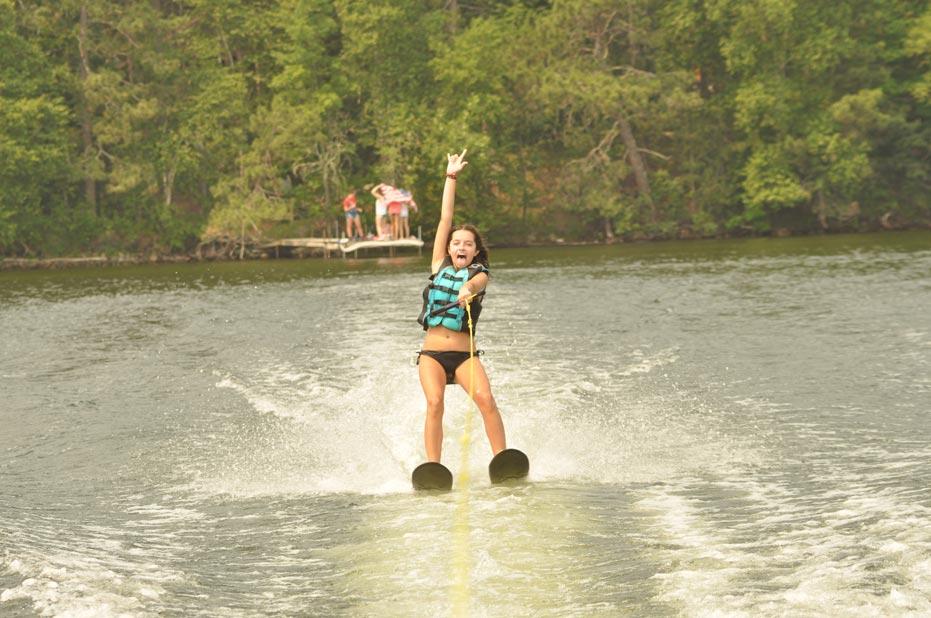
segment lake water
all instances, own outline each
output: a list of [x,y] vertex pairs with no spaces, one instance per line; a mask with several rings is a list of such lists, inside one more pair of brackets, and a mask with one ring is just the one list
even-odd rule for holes
[[0,273],[0,616],[291,615],[412,616],[929,615],[931,607],[931,233],[903,234],[492,251],[492,278],[478,337],[510,441],[532,459],[529,484],[491,488],[486,476],[490,447],[460,388],[447,389],[445,461],[457,477],[453,492],[425,497],[409,490],[409,473],[422,459],[423,397],[412,360],[422,336],[416,320],[427,258],[279,261]]

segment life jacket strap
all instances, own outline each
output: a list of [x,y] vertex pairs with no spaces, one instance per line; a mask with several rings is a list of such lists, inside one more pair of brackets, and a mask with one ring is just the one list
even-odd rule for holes
[[447,294],[454,295],[458,295],[458,290],[447,286],[436,284],[430,284],[430,289],[438,290]]

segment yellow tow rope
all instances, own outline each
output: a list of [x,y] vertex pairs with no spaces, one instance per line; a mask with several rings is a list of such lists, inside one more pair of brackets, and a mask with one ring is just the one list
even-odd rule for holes
[[455,576],[453,580],[453,616],[469,616],[471,567],[472,563],[471,557],[469,516],[470,512],[469,495],[470,474],[469,469],[469,458],[471,441],[472,421],[475,406],[474,399],[475,374],[474,359],[474,331],[470,306],[472,297],[468,297],[465,306],[468,319],[470,352],[469,361],[469,405],[465,416],[463,433],[460,439],[461,451],[460,466],[457,485],[458,489],[458,497],[454,520],[454,558],[453,563]]

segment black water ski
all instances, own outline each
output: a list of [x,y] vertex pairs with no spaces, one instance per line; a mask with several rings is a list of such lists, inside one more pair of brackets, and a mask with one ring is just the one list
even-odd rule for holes
[[412,473],[412,483],[415,490],[449,491],[452,487],[453,477],[449,469],[439,463],[433,462],[427,462],[418,466]]
[[498,484],[506,482],[513,482],[525,480],[529,471],[529,459],[524,453],[516,449],[505,449],[494,456],[489,465],[489,475],[492,484]]

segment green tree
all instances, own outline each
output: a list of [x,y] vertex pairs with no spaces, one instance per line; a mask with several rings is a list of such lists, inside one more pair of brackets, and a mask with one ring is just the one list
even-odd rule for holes
[[[46,61],[41,50],[18,31],[13,4],[10,0],[0,0],[0,251],[30,253],[40,252],[48,233],[60,233],[56,228],[70,220],[68,186],[70,179],[69,141],[67,130],[70,119],[67,104],[54,90],[53,67]],[[54,213],[61,221],[49,221]]]
[[353,148],[344,125],[343,103],[346,85],[335,64],[339,43],[339,26],[330,3],[319,0],[289,0],[280,4],[271,17],[281,27],[275,31],[272,52],[273,63],[264,76],[269,94],[255,108],[251,116],[248,143],[237,159],[239,166],[238,175],[221,179],[213,189],[218,204],[211,214],[205,238],[237,235],[243,243],[248,235],[261,235],[268,224],[278,220],[294,218],[297,212],[314,219],[321,219],[326,208],[336,202],[344,188],[344,171]]
[[[831,220],[859,211],[853,197],[869,195],[869,185],[876,182],[876,163],[881,136],[868,128],[883,123],[889,131],[893,124],[883,91],[889,86],[891,59],[901,55],[901,24],[908,2],[854,0],[826,5],[768,0],[737,2],[726,0],[713,3],[712,15],[727,31],[720,44],[728,72],[735,82],[733,99],[734,125],[740,132],[739,144],[743,150],[742,189],[744,209],[729,220],[727,225],[767,231],[776,221],[789,222],[779,211],[795,212],[797,217],[816,217],[824,227]],[[868,113],[856,118],[848,112],[856,107]]]

